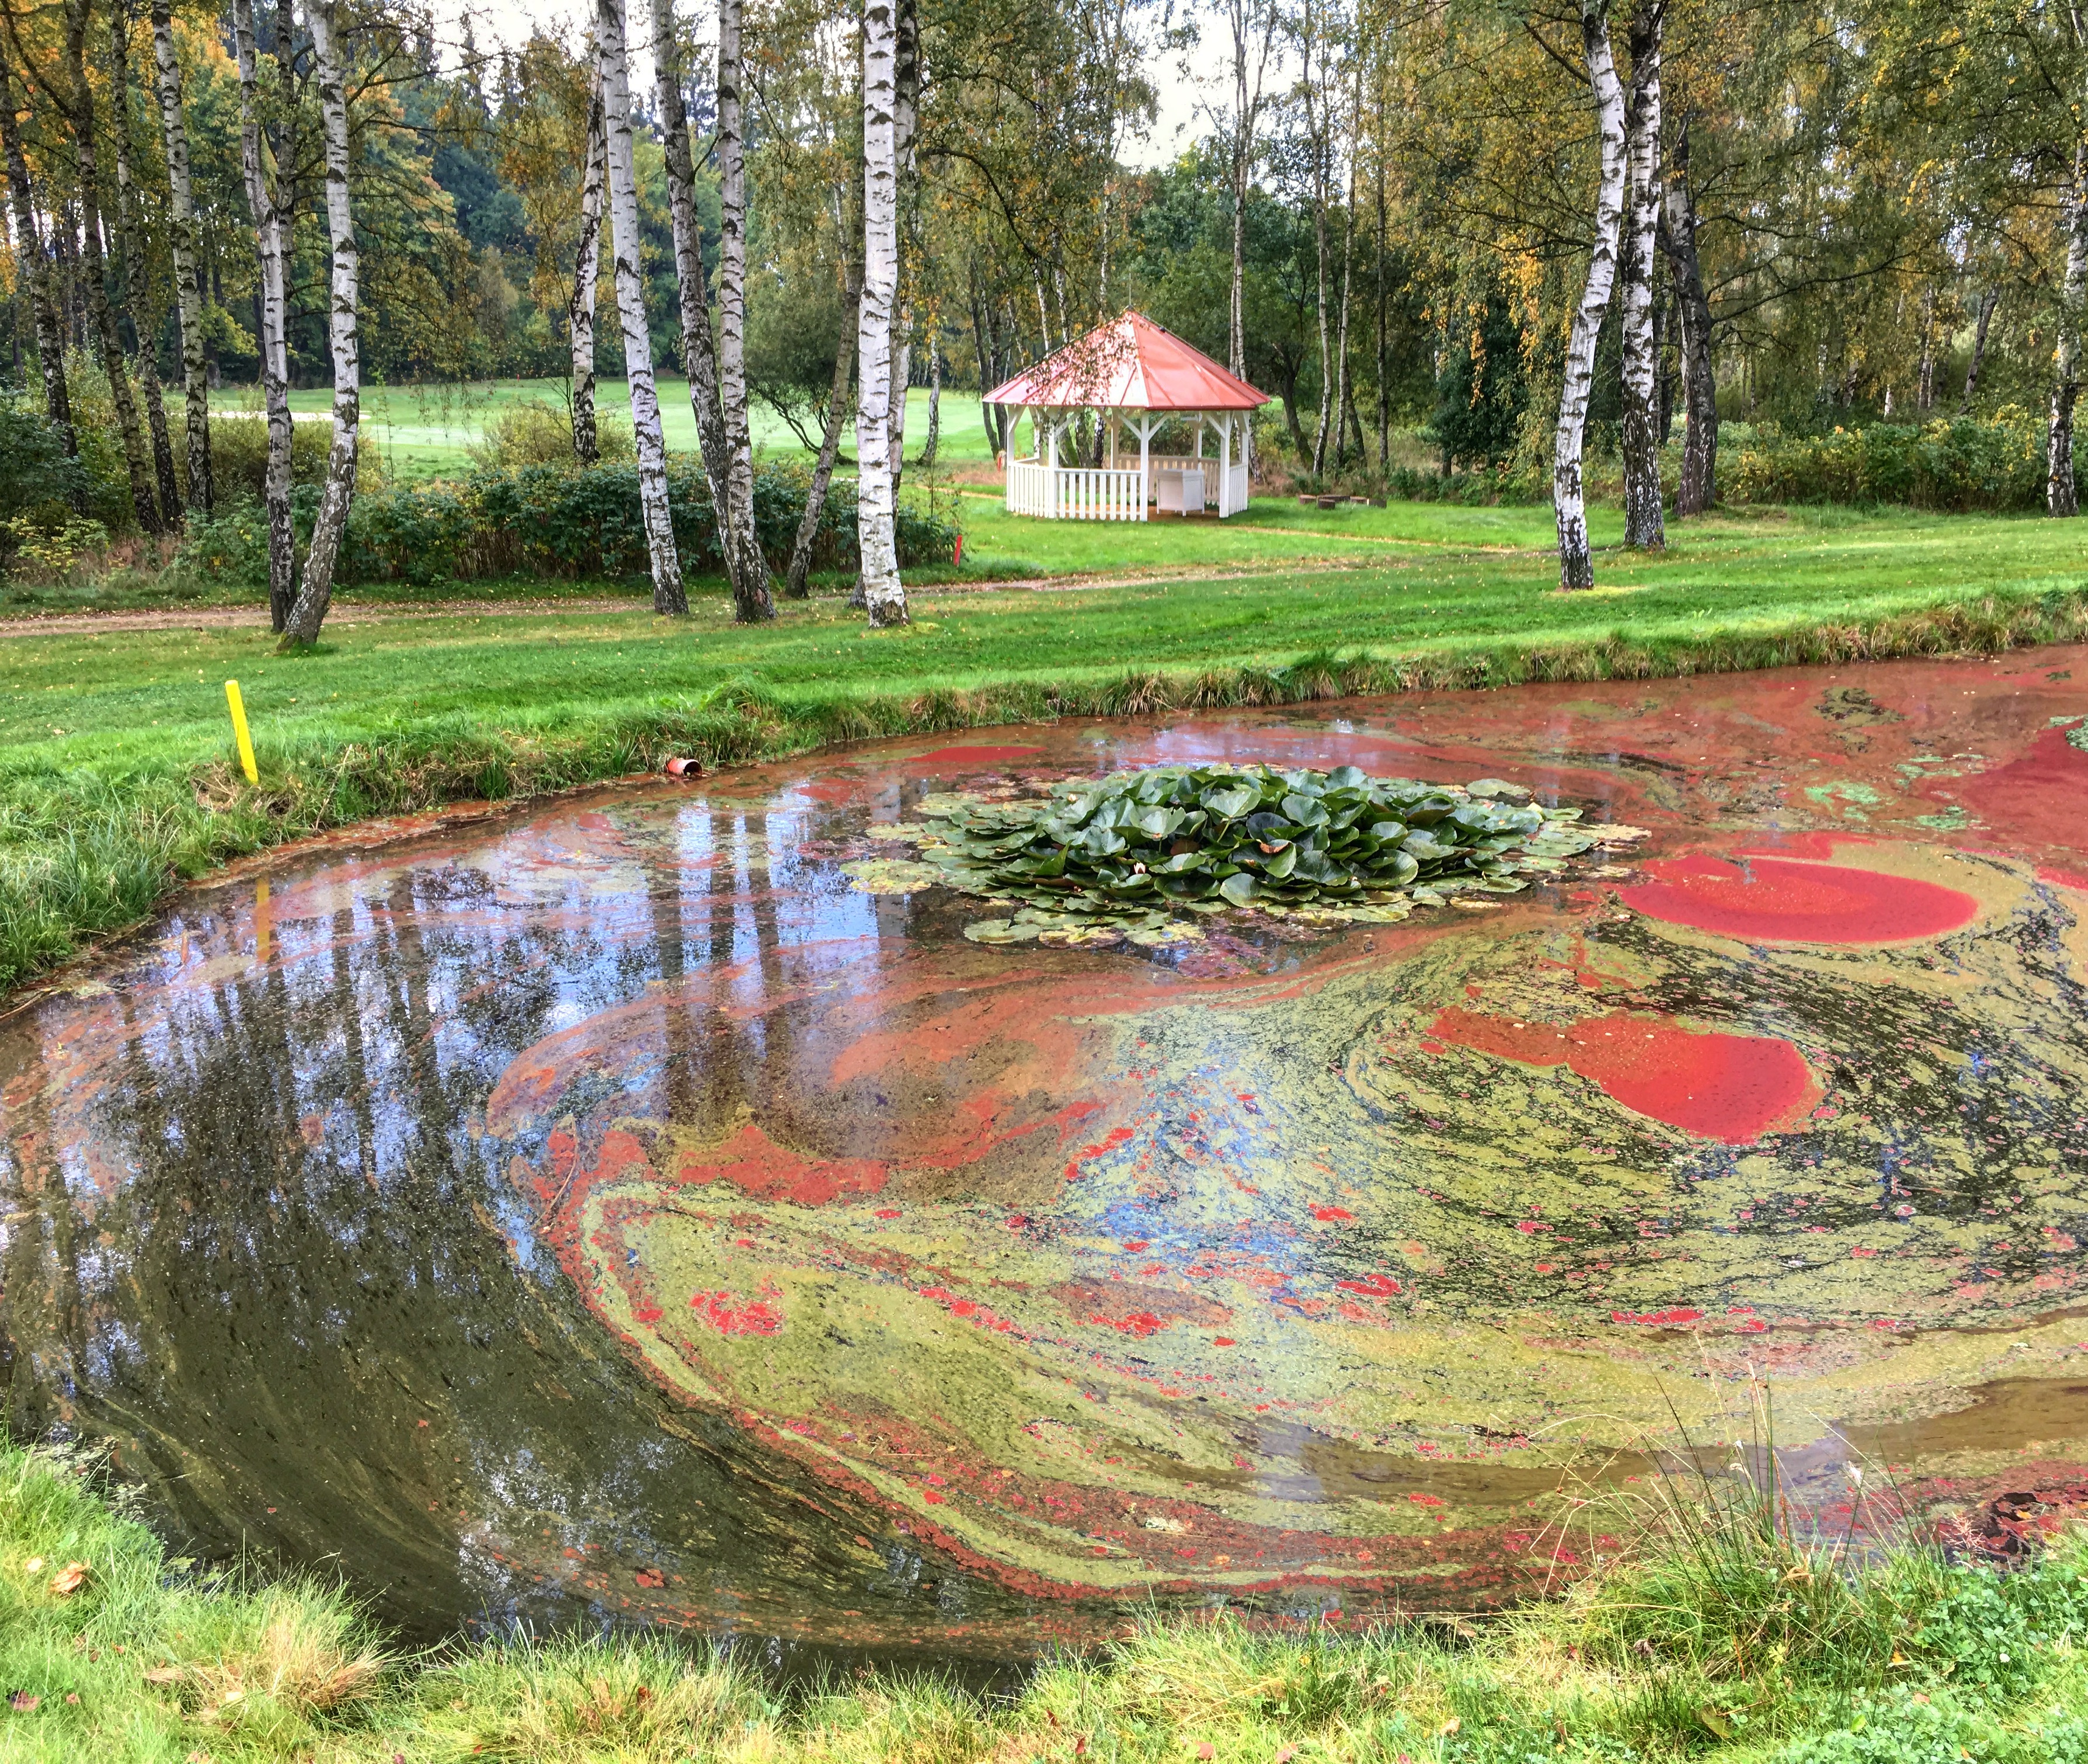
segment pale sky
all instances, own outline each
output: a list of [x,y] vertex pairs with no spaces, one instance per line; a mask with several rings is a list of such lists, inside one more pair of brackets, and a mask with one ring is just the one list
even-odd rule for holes
[[[1226,101],[1228,84],[1227,48],[1222,19],[1213,8],[1199,8],[1201,40],[1187,58],[1187,65],[1174,53],[1157,57],[1149,73],[1162,99],[1157,122],[1146,140],[1128,143],[1125,158],[1141,168],[1170,160],[1209,126],[1198,107]],[[460,33],[462,19],[469,12],[481,48],[494,41],[519,44],[537,25],[570,24],[593,12],[590,6],[567,4],[532,6],[523,0],[434,0],[438,32],[451,44]],[[652,79],[651,55],[645,42],[633,41],[631,56],[633,91],[649,92]],[[631,5],[632,37],[650,39],[642,6]],[[1285,76],[1273,58],[1264,86],[1271,96],[1281,89]],[[700,18],[710,9],[700,2],[696,10]],[[680,0],[685,11],[690,0]]]

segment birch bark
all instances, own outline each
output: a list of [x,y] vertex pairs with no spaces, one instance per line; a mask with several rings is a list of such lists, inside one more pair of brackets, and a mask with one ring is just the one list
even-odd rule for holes
[[66,118],[74,135],[81,210],[81,276],[89,315],[101,348],[122,442],[134,509],[143,531],[152,535],[162,530],[155,499],[150,460],[127,372],[116,310],[109,297],[104,256],[95,105],[85,67],[85,39],[88,0],[66,0],[65,56],[71,91]]
[[1562,588],[1570,590],[1593,586],[1593,563],[1586,524],[1581,465],[1585,422],[1598,330],[1612,292],[1622,220],[1625,178],[1624,98],[1611,49],[1608,31],[1609,0],[1581,0],[1582,34],[1587,68],[1597,107],[1600,136],[1600,173],[1590,262],[1584,289],[1575,312],[1565,358],[1560,417],[1555,437],[1553,492],[1559,535]]
[[168,527],[178,526],[185,496],[177,477],[156,358],[159,315],[155,299],[135,298],[145,263],[131,163],[130,38],[132,20],[128,0],[118,0],[110,11],[110,65],[111,127],[117,189],[119,306],[131,309],[136,347],[135,357],[152,449],[159,504]]
[[751,465],[748,511],[743,518],[731,488],[734,458],[730,428],[724,411],[695,200],[693,159],[672,0],[652,0],[657,105],[661,125],[679,302],[683,363],[717,527],[720,550],[733,590],[737,620],[755,623],[775,616],[767,565],[751,515]]
[[63,330],[52,294],[49,268],[36,216],[33,191],[20,136],[13,74],[0,63],[0,149],[5,154],[15,224],[17,259],[28,286],[34,318],[36,345],[47,416],[68,456],[78,456],[78,440],[71,415],[69,385],[65,370]]
[[862,68],[865,252],[858,324],[858,526],[862,593],[872,627],[905,624],[909,616],[896,553],[896,523],[889,447],[892,379],[891,344],[898,280],[898,207],[896,109],[896,0],[865,0],[862,15]]
[[718,289],[717,387],[728,456],[725,486],[735,563],[734,572],[736,614],[740,619],[773,617],[765,559],[761,555],[755,527],[751,451],[744,359],[747,200],[741,86],[743,77],[742,0],[718,0],[716,156],[719,171],[721,208]]
[[269,441],[263,489],[268,528],[271,620],[274,631],[284,631],[296,597],[296,559],[290,503],[291,417],[288,401],[285,222],[280,181],[272,182],[264,167],[253,0],[233,0],[234,36],[241,92],[242,175],[249,205],[255,222],[260,299],[259,347]]
[[1316,482],[1324,468],[1334,373],[1329,342],[1328,306],[1328,182],[1331,128],[1324,103],[1316,106],[1311,58],[1316,43],[1316,17],[1309,3],[1303,12],[1302,79],[1307,112],[1307,131],[1313,161],[1312,182],[1316,263],[1316,312],[1320,376],[1319,409],[1311,454],[1311,472]]
[[1991,323],[2000,294],[1998,287],[1987,290],[1981,298],[1975,327],[1975,339],[1958,414],[1967,414],[1976,394]]
[[[918,106],[921,74],[918,0],[896,0],[894,15],[894,134],[901,286],[905,283],[906,246],[909,241],[918,131]],[[896,301],[891,356],[891,396],[888,441],[894,507],[904,473],[905,432],[910,379],[911,301],[902,295]]]
[[2081,309],[2084,291],[2088,291],[2088,143],[2077,145],[2066,210],[2067,249],[2054,354],[2054,383],[2048,431],[2047,509],[2053,517],[2072,517],[2080,512],[2074,462],[2074,413],[2080,390]]
[[[1345,464],[1344,414],[1354,415],[1350,369],[1350,327],[1353,276],[1357,169],[1352,149],[1342,233],[1342,257],[1336,350],[1335,440],[1336,467],[1338,472]],[[1358,439],[1358,450],[1360,456],[1363,444]]]
[[594,319],[606,173],[605,128],[598,67],[591,92],[588,122],[588,145],[573,289],[567,309],[572,389],[572,426],[575,456],[581,465],[592,465],[600,458],[597,421]]
[[688,604],[671,521],[665,466],[665,452],[639,265],[640,229],[635,176],[624,0],[596,0],[596,24],[606,131],[609,200],[613,272],[622,324],[638,466],[642,518],[648,543],[656,614],[670,616],[686,615]]
[[316,66],[324,147],[324,187],[332,258],[329,334],[334,383],[332,434],[325,484],[300,587],[282,637],[282,649],[308,648],[317,641],[327,610],[355,484],[359,442],[359,252],[354,233],[349,182],[349,141],[344,83],[344,61],[336,0],[312,0],[306,12]]
[[1684,456],[1675,508],[1678,516],[1706,512],[1715,501],[1718,421],[1711,349],[1711,319],[1696,243],[1696,216],[1689,176],[1690,153],[1688,123],[1686,116],[1675,137],[1667,194],[1667,240],[1681,333],[1683,396],[1686,421]]
[[1665,546],[1657,407],[1658,349],[1654,325],[1654,285],[1660,212],[1661,64],[1666,0],[1640,0],[1627,31],[1632,79],[1625,119],[1629,203],[1624,252],[1622,298],[1623,384],[1622,441],[1627,546],[1645,549]]
[[208,518],[214,508],[214,482],[210,449],[208,376],[202,330],[201,293],[198,277],[198,237],[184,110],[182,76],[171,29],[171,0],[152,0],[150,12],[156,72],[156,85],[169,178],[169,243],[177,287],[177,309],[184,380],[186,504],[190,512]]

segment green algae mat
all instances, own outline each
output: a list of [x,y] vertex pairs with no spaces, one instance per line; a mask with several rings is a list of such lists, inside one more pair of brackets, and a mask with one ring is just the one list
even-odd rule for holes
[[208,886],[0,1022],[13,1419],[105,1440],[186,1538],[340,1566],[409,1629],[607,1613],[856,1649],[1008,1657],[1103,1634],[1149,1602],[1345,1616],[1517,1598],[1559,1573],[1558,1493],[1645,1475],[1679,1441],[1731,1441],[1755,1380],[1774,1389],[1792,1498],[1833,1514],[1868,1466],[1924,1508],[2088,1492],[2088,1341],[2077,1291],[2088,1210],[2088,650],[1440,696],[923,739],[476,820],[439,816],[299,848]]

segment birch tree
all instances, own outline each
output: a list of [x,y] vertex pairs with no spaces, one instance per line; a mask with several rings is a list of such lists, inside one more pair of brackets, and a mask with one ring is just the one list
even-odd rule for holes
[[688,607],[669,504],[665,446],[639,261],[640,235],[635,185],[624,0],[597,0],[596,26],[605,116],[613,274],[622,326],[638,467],[642,520],[648,537],[656,613],[665,616],[685,616]]
[[1583,445],[1598,331],[1612,293],[1622,221],[1625,178],[1624,98],[1608,40],[1609,0],[1581,0],[1582,32],[1586,69],[1596,104],[1600,138],[1600,171],[1590,259],[1584,288],[1574,314],[1565,358],[1560,409],[1555,437],[1553,490],[1560,552],[1561,586],[1568,590],[1590,588],[1594,583],[1592,557],[1585,520],[1582,465]]
[[236,56],[241,92],[241,150],[243,183],[255,225],[259,293],[259,364],[267,429],[264,493],[268,535],[271,626],[279,633],[285,630],[296,597],[296,557],[290,499],[292,421],[288,397],[286,264],[289,195],[279,156],[277,176],[272,180],[263,161],[262,105],[252,0],[232,0]]
[[581,465],[593,465],[600,457],[595,404],[596,385],[594,319],[606,176],[606,139],[598,61],[588,111],[586,158],[573,288],[567,312],[572,387],[571,414],[575,456]]
[[1243,377],[1246,372],[1244,318],[1245,211],[1253,169],[1267,67],[1280,22],[1277,0],[1224,0],[1230,44],[1232,103],[1228,124],[1232,206],[1229,328],[1230,372]]
[[326,481],[299,590],[284,631],[282,649],[307,649],[316,642],[330,602],[336,568],[355,486],[359,441],[360,350],[357,307],[360,258],[354,231],[349,182],[349,143],[344,53],[336,0],[312,0],[307,15],[316,66],[324,150],[324,190],[332,261],[328,331],[334,379],[333,419]]
[[905,251],[918,229],[918,192],[916,173],[921,88],[921,43],[918,0],[896,0],[894,12],[894,139],[901,264],[900,290],[894,301],[891,353],[891,397],[888,441],[894,502],[903,477],[905,431],[910,379],[911,302],[908,293],[909,270],[918,268],[918,255]]
[[1675,503],[1678,517],[1707,512],[1715,501],[1718,417],[1712,347],[1712,318],[1699,255],[1694,193],[1690,180],[1690,119],[1685,113],[1676,130],[1666,191],[1667,222],[1665,238],[1681,333],[1681,364],[1685,426],[1683,459]]
[[1628,225],[1624,233],[1622,293],[1623,387],[1622,445],[1627,546],[1649,549],[1664,546],[1658,395],[1658,353],[1653,319],[1654,284],[1662,192],[1659,179],[1661,130],[1661,61],[1667,0],[1639,0],[1627,31],[1632,75],[1625,125],[1629,195]]
[[78,457],[79,447],[71,408],[69,384],[65,367],[63,331],[52,290],[49,267],[37,216],[35,194],[21,139],[14,78],[4,59],[0,59],[0,152],[4,152],[15,227],[18,272],[26,285],[33,316],[35,342],[47,417],[66,455]]
[[203,333],[197,227],[184,109],[182,81],[171,28],[171,0],[151,0],[150,14],[156,75],[156,85],[169,181],[169,238],[174,272],[185,400],[185,503],[190,512],[208,518],[215,507],[215,491],[210,449],[208,381]]
[[[2074,466],[2074,413],[2080,390],[2081,334],[2084,294],[2088,294],[2088,139],[2079,135],[2077,122],[2064,206],[2064,262],[2053,356],[2053,385],[2048,430],[2047,510],[2053,517],[2073,517],[2080,512]],[[2076,53],[2088,48],[2088,23],[2079,4],[2073,4],[2066,11]]]
[[88,0],[65,0],[63,92],[55,80],[46,83],[46,91],[68,124],[73,138],[81,215],[81,277],[88,313],[99,344],[120,435],[134,510],[141,529],[148,533],[158,533],[163,527],[155,498],[150,458],[125,362],[118,310],[109,297],[103,244],[103,217],[96,104],[86,66],[85,47],[88,21]]
[[[672,0],[652,0],[657,108],[663,135],[671,229],[676,263],[684,367],[711,496],[714,519],[739,622],[757,622],[775,617],[767,565],[752,520],[750,441],[744,511],[732,486],[737,456],[721,392],[720,365],[713,341],[695,199],[692,150],[685,100],[679,37],[673,17]],[[742,370],[741,398],[746,396]]]
[[745,362],[747,195],[742,115],[742,0],[717,0],[717,30],[716,156],[719,177],[721,212],[718,272],[717,387],[728,455],[725,503],[720,511],[721,526],[730,529],[736,618],[751,619],[773,617],[766,565],[755,533],[753,501],[753,472]]
[[130,42],[132,19],[128,0],[115,0],[110,9],[109,76],[112,139],[118,201],[118,284],[122,305],[133,310],[133,332],[137,345],[134,357],[145,411],[160,507],[166,525],[178,525],[186,499],[176,475],[157,363],[158,302],[148,295],[137,298],[147,268],[131,156]]
[[896,556],[895,510],[889,448],[892,325],[899,278],[895,0],[865,0],[862,31],[864,191],[864,272],[858,310],[858,527],[862,593],[873,628],[905,624],[909,615]]

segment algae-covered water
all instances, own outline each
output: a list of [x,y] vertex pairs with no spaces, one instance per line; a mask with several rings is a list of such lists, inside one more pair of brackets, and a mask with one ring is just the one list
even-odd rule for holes
[[[2077,1293],[2088,1193],[2088,649],[1680,682],[1525,688],[918,740],[686,784],[642,784],[500,817],[441,817],[306,846],[186,895],[158,923],[0,1018],[6,1367],[11,1424],[103,1441],[195,1549],[335,1565],[410,1630],[574,1620],[659,1621],[829,1646],[1010,1657],[1098,1633],[1150,1599],[1349,1614],[1494,1600],[1526,1587],[1562,1477],[1620,1481],[1674,1435],[1731,1439],[1749,1376],[1769,1379],[1780,1439],[1830,1505],[1853,1455],[1926,1498],[2088,1489],[2088,1326]],[[1648,837],[1531,888],[1367,926],[1231,914],[1166,948],[988,946],[962,935],[995,907],[930,886],[878,893],[891,839],[933,792],[1022,793],[1136,765],[1204,759],[1513,783]]]

